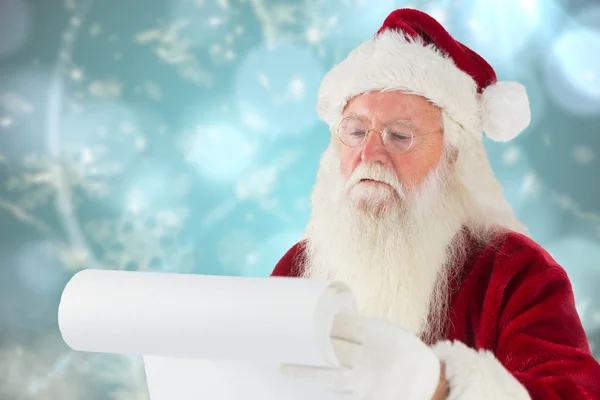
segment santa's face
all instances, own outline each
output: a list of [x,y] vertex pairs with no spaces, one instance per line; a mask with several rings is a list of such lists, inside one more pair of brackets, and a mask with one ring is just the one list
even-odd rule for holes
[[[313,214],[307,230],[307,255],[304,276],[309,277],[342,280],[353,289],[363,313],[390,319],[415,332],[429,337],[440,334],[447,304],[446,275],[456,256],[452,251],[456,246],[450,246],[465,219],[453,177],[451,165],[443,155],[443,141],[437,147],[435,135],[428,136],[432,143],[418,143],[405,154],[389,154],[379,135],[371,135],[360,149],[348,149],[342,144],[332,144],[324,155],[312,198]],[[403,117],[425,122],[425,118],[416,114],[416,106],[402,108],[389,106],[371,93],[372,108],[363,105],[363,112],[372,115],[378,109],[376,121],[386,121],[390,118]],[[394,110],[394,115],[385,114],[380,111],[387,107]],[[429,129],[433,129],[437,122],[429,121]],[[392,92],[379,94],[387,97]]]
[[[441,110],[422,97],[403,93],[399,91],[367,93],[352,99],[345,108],[341,123],[337,127],[336,134],[342,176],[347,180],[356,179],[352,184],[352,195],[365,206],[379,207],[389,205],[402,199],[398,197],[399,186],[393,187],[394,183],[409,191],[419,187],[424,180],[439,163],[443,152],[443,138],[441,126]],[[357,171],[358,165],[373,165],[378,164],[385,167],[371,172],[384,171],[383,177],[375,176],[370,180],[363,177],[361,171]],[[379,205],[372,203],[375,199],[379,201]]]

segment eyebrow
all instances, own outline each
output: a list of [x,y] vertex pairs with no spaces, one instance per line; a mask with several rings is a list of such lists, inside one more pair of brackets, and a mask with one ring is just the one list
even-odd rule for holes
[[[391,118],[382,122],[385,124],[388,124],[392,122],[399,121],[403,121],[408,122],[416,126],[415,122],[413,119],[409,118]],[[352,116],[357,118],[363,121],[371,121],[366,116],[358,114],[354,112],[350,112],[346,115],[348,116]]]

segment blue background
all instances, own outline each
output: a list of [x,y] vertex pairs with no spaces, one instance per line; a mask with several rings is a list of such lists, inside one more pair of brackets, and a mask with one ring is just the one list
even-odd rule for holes
[[501,80],[518,80],[528,87],[533,113],[532,125],[517,139],[505,145],[486,141],[492,164],[512,204],[538,241],[566,268],[573,282],[579,311],[596,356],[600,357],[600,219],[600,5],[592,0],[482,1],[315,0],[172,0],[166,1],[0,0],[0,399],[148,399],[140,358],[76,353],[64,346],[55,320],[61,292],[70,277],[83,268],[169,271],[266,277],[278,259],[301,236],[310,214],[309,199],[320,155],[328,143],[328,130],[315,114],[317,88],[325,72],[362,41],[372,36],[392,9],[409,5],[432,13],[458,39],[478,51],[494,65]]

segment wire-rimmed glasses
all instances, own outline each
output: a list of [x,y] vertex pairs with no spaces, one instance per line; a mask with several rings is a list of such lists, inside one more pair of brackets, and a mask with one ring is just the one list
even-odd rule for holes
[[420,135],[415,137],[414,130],[411,121],[401,120],[392,122],[386,125],[383,131],[368,128],[363,120],[354,116],[349,116],[342,119],[339,123],[336,130],[339,138],[342,143],[349,147],[359,147],[364,143],[371,132],[377,132],[381,134],[384,145],[389,152],[399,154],[407,152],[412,146],[416,138],[420,138],[429,134],[439,132],[440,129]]

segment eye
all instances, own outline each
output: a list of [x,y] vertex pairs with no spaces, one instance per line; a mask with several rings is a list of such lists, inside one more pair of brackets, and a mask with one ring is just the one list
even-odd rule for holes
[[356,137],[361,137],[365,135],[365,130],[355,129],[356,130],[352,130],[347,133],[348,135]]
[[396,122],[398,123],[393,123],[388,126],[386,130],[387,139],[393,141],[408,141],[412,140],[412,133],[410,128],[405,124]]
[[342,121],[340,125],[340,133],[350,136],[355,137],[363,137],[366,133],[366,129],[364,124],[359,120],[355,118],[350,117]]
[[392,132],[388,132],[388,137],[390,140],[399,141],[404,141],[411,140],[411,136],[401,133]]

